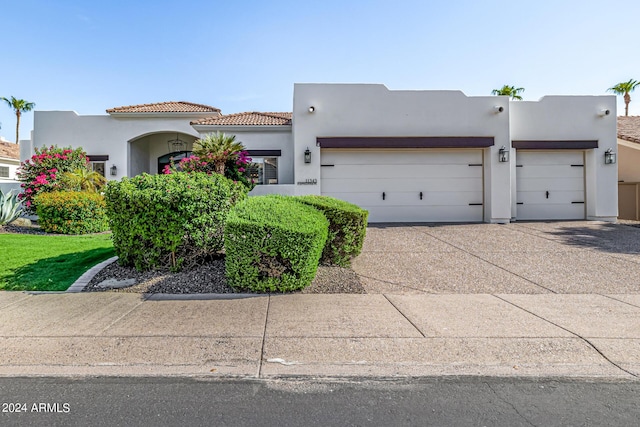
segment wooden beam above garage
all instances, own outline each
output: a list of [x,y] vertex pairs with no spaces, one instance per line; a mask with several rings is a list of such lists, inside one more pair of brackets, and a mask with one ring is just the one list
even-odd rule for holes
[[316,145],[322,148],[486,148],[494,145],[494,137],[316,137]]
[[598,148],[598,140],[514,140],[512,143],[513,148],[520,149],[533,149],[544,150],[567,149],[573,149],[577,150]]

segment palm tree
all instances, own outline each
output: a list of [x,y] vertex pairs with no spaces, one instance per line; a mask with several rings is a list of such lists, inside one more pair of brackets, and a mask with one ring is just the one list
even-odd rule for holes
[[628,116],[628,111],[629,103],[631,102],[631,98],[629,94],[631,92],[638,86],[640,85],[640,82],[632,79],[628,80],[630,81],[620,83],[606,90],[613,92],[617,95],[623,95],[625,104],[625,116]]
[[9,107],[13,109],[15,113],[17,118],[16,129],[16,139],[15,143],[18,144],[19,142],[19,131],[20,119],[23,112],[31,111],[35,107],[35,103],[26,101],[22,99],[17,99],[11,95],[10,99],[4,97],[0,97],[0,99],[6,102]]
[[514,86],[505,85],[501,88],[492,90],[491,94],[501,96],[508,96],[512,99],[516,100],[520,100],[524,99],[520,95],[521,92],[524,92],[525,88],[517,88]]
[[235,139],[235,135],[227,135],[223,133],[218,132],[208,135],[195,141],[194,145],[193,154],[205,160],[210,160],[214,165],[214,171],[224,176],[225,170],[225,164],[229,158],[236,156],[240,152],[245,150],[243,144]]
[[73,171],[64,173],[62,180],[64,187],[74,191],[79,191],[96,192],[104,186],[106,182],[106,178],[97,172],[87,168],[80,168]]

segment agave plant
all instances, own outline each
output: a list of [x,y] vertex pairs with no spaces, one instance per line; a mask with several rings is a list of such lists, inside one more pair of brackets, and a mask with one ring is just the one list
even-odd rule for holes
[[10,190],[7,194],[4,194],[0,188],[0,227],[5,225],[13,221],[18,218],[22,211],[20,202],[18,199],[18,194],[14,194],[14,190]]

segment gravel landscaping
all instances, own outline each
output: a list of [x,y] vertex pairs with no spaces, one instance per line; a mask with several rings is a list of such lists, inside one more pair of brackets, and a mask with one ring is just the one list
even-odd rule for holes
[[[227,285],[224,268],[224,257],[190,270],[177,273],[152,271],[144,272],[138,272],[133,268],[120,266],[116,261],[103,269],[92,279],[83,292],[99,292],[110,291],[114,292],[147,293],[187,294],[204,293],[237,293],[234,289]],[[320,266],[314,280],[311,285],[304,289],[299,293],[346,293],[361,294],[366,293],[356,273],[348,268]],[[35,222],[27,225],[7,225],[0,228],[0,233],[46,235]]]
[[[115,262],[107,266],[94,277],[83,291],[90,292],[112,291],[117,292],[184,294],[209,293],[235,293],[234,289],[227,285],[224,268],[224,259],[220,258],[209,263],[190,270],[177,273],[153,271],[139,272],[130,267],[124,267]],[[352,293],[359,294],[366,293],[356,273],[347,268],[320,266],[314,280],[310,286],[299,292],[304,293]]]

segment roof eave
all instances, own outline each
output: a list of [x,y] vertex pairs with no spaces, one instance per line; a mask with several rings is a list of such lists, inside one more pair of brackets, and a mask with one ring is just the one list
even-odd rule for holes
[[219,110],[218,112],[113,112],[107,113],[111,116],[121,118],[192,118],[202,119],[203,118],[208,118],[216,114],[220,114]]
[[292,127],[292,124],[286,125],[212,125],[196,124],[192,124],[192,126],[196,131],[200,132],[225,131],[230,131],[234,132],[243,131],[259,131],[264,132],[291,131]]

